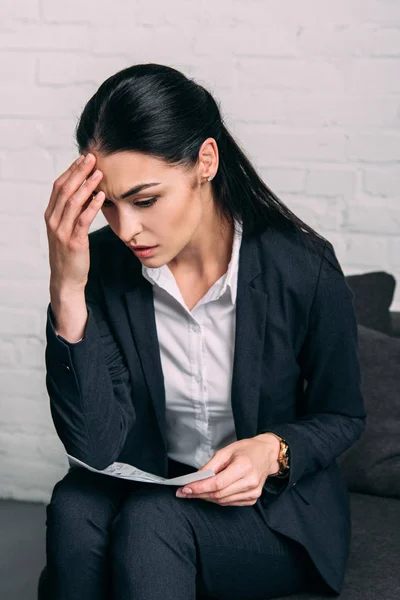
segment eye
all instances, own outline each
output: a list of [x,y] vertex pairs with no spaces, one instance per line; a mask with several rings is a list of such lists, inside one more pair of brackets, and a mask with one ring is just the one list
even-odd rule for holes
[[[145,208],[154,205],[158,198],[157,196],[146,201],[134,203],[136,204],[134,205]],[[103,203],[102,207],[107,208],[108,208],[114,205],[114,203],[109,200],[105,200]]]
[[154,205],[158,198],[157,196],[146,201],[134,203],[136,204],[136,206],[144,207],[145,208]]

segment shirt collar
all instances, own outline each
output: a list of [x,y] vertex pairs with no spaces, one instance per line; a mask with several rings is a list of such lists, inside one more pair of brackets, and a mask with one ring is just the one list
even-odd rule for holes
[[[236,304],[237,291],[239,256],[240,249],[242,238],[243,228],[242,221],[235,219],[234,222],[234,233],[231,257],[221,291],[220,295],[221,297],[229,286],[232,304]],[[158,279],[161,274],[161,269],[164,273],[166,265],[162,265],[161,267],[153,268],[148,267],[142,263],[142,274],[150,283],[154,284]]]
[[221,293],[221,296],[225,291],[228,286],[230,288],[232,305],[236,303],[237,289],[238,272],[239,258],[239,253],[241,244],[242,236],[242,222],[235,219],[234,235],[232,249],[231,259],[229,263],[228,268]]

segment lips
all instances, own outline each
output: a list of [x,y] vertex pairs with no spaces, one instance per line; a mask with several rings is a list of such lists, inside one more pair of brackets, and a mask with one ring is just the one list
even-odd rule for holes
[[157,247],[155,246],[128,246],[133,250],[148,250],[146,249]]

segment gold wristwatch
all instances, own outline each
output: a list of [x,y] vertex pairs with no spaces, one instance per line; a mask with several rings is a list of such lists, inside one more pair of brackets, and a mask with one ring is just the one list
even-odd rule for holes
[[271,432],[269,432],[277,438],[280,442],[280,448],[278,460],[279,464],[279,469],[277,473],[269,475],[272,477],[286,477],[288,473],[290,467],[289,463],[290,457],[290,450],[289,446],[285,440],[279,436]]

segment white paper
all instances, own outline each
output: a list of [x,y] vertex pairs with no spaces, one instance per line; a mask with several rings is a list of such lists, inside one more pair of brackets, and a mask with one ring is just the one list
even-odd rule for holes
[[115,462],[108,466],[106,469],[100,470],[94,468],[67,453],[63,452],[65,454],[69,457],[70,462],[78,466],[82,466],[91,471],[115,477],[134,481],[138,481],[152,483],[158,483],[164,485],[175,485],[179,486],[187,484],[214,476],[215,474],[212,469],[208,469],[177,477],[168,479],[140,470],[140,469],[126,463]]

